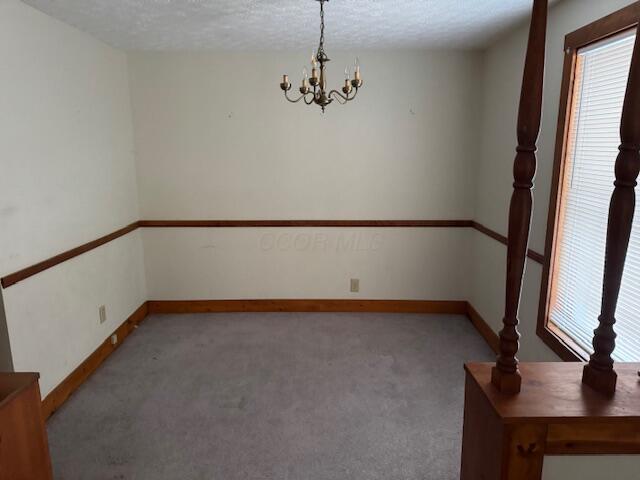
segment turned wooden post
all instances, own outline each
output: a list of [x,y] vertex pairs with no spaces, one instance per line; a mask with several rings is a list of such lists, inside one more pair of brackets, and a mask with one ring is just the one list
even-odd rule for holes
[[594,351],[583,371],[583,382],[594,389],[607,395],[613,395],[616,387],[617,375],[613,368],[612,354],[615,348],[615,314],[632,226],[635,207],[635,187],[640,168],[640,35],[636,35],[635,43],[621,121],[621,143],[615,165],[615,185],[610,204],[607,233],[601,314],[598,319],[599,325],[594,332],[593,345]]
[[542,106],[548,0],[534,0],[520,101],[517,130],[518,144],[513,168],[514,178],[514,189],[511,199],[509,213],[505,315],[503,321],[504,327],[500,333],[500,349],[496,364],[492,371],[492,384],[503,393],[513,394],[520,391],[521,380],[516,355],[519,347],[518,314],[527,251],[533,201],[532,195],[533,181],[536,169],[536,144],[540,129]]

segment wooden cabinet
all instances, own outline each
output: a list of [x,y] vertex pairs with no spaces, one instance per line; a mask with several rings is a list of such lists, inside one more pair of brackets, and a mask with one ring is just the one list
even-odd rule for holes
[[44,421],[41,410],[41,399],[38,381],[39,375],[35,373],[0,373],[0,480],[52,480],[52,471],[47,438]]

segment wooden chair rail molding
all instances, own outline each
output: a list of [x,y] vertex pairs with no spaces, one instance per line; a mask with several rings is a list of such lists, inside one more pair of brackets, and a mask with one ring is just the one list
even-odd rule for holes
[[125,235],[137,229],[140,222],[135,222],[111,233],[77,247],[25,268],[1,278],[0,283],[4,289],[28,278],[85,253],[90,251]]
[[142,227],[161,228],[244,228],[257,227],[261,228],[272,227],[278,228],[287,227],[327,227],[358,228],[368,227],[397,228],[450,228],[471,227],[473,223],[471,220],[142,220],[138,223]]
[[[476,230],[497,241],[501,243],[506,246],[508,245],[508,241],[507,237],[494,231],[483,225],[477,222],[472,221],[472,227]],[[531,249],[528,249],[526,254],[528,258],[536,262],[536,263],[543,264],[545,260],[545,255],[537,252]]]
[[[0,278],[0,284],[3,288],[7,288],[46,270],[119,238],[139,228],[291,228],[302,227],[317,228],[321,227],[338,228],[472,228],[507,246],[507,238],[477,222],[470,220],[140,220],[107,235]],[[527,256],[537,263],[543,264],[545,258],[542,254],[529,250]]]

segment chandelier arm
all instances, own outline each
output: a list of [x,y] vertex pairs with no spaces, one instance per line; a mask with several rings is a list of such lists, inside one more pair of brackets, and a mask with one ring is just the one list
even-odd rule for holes
[[315,98],[315,94],[308,92],[312,95],[309,101],[307,101],[307,94],[303,96],[304,98],[304,102],[306,105],[310,105],[313,103],[314,103]]
[[[336,90],[332,90],[329,94],[329,98],[331,98],[334,94],[338,96],[334,98],[339,101],[339,103],[343,105],[352,100],[355,99],[355,98],[357,94],[358,90],[357,88],[352,91],[354,91],[354,95],[350,98],[348,93],[346,96]],[[337,97],[341,98],[343,101],[342,103]]]
[[292,103],[296,103],[305,98],[305,104],[306,102],[306,94],[304,95],[302,95],[296,99],[295,100],[290,98],[287,91],[284,91],[284,95],[287,100]]
[[[343,105],[347,103],[350,99],[341,94],[335,90],[333,90],[329,93],[328,98],[333,99],[335,99],[339,104]],[[336,96],[332,95],[334,94],[338,95]]]

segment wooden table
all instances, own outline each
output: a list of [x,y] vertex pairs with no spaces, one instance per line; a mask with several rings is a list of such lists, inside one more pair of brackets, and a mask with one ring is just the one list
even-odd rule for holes
[[619,454],[640,454],[640,364],[616,364],[618,384],[615,396],[609,399],[581,383],[583,363],[521,363],[522,391],[515,395],[500,394],[491,383],[491,369],[494,363],[470,363],[465,365],[466,381],[461,480],[541,480],[544,455]]
[[46,431],[41,410],[41,399],[38,382],[39,375],[35,373],[0,373],[0,479],[15,480],[52,480],[52,473]]

